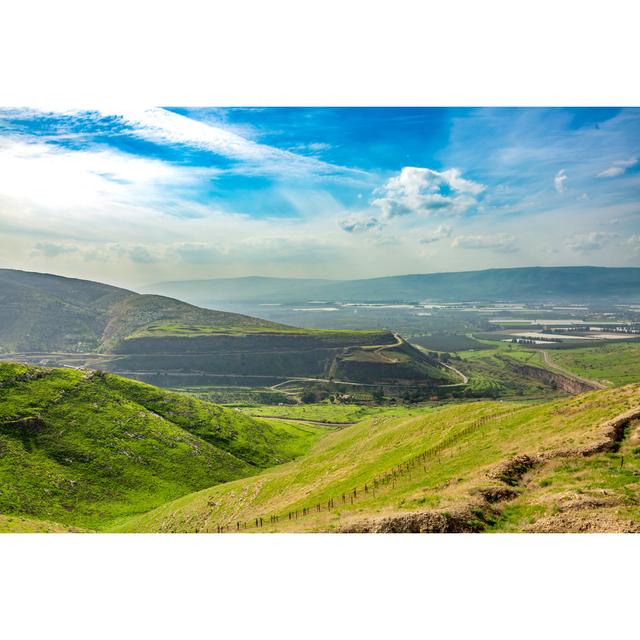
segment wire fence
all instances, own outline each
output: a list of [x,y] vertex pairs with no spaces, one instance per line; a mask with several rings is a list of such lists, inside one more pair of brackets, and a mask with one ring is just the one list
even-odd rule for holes
[[511,408],[501,413],[481,417],[454,433],[450,434],[434,445],[383,473],[373,476],[368,482],[332,497],[325,498],[310,505],[291,510],[254,517],[250,520],[236,521],[217,525],[216,533],[229,533],[260,529],[266,524],[276,525],[281,522],[286,523],[295,521],[315,513],[329,512],[343,505],[353,505],[356,501],[370,497],[375,497],[382,490],[389,487],[393,489],[399,480],[412,477],[413,471],[421,467],[427,472],[427,461],[436,461],[438,464],[445,453],[450,457],[460,452],[460,447],[457,451],[452,448],[457,442],[489,422],[509,417],[527,407]]

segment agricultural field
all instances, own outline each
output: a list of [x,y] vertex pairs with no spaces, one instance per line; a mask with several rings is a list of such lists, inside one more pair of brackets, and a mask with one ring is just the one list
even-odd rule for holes
[[404,416],[415,415],[423,411],[425,407],[384,406],[353,404],[335,404],[323,402],[321,403],[288,405],[284,406],[264,406],[242,407],[237,408],[242,412],[255,417],[267,416],[328,423],[354,423],[369,417],[381,415],[390,416]]
[[[639,384],[621,388],[596,391],[541,404],[522,402],[476,402],[425,409],[415,416],[374,416],[352,426],[328,433],[316,443],[307,455],[256,475],[185,496],[116,527],[116,531],[210,532],[225,531],[303,531],[520,530],[532,526],[545,526],[545,518],[564,511],[566,504],[561,495],[540,505],[535,488],[521,481],[527,472],[554,473],[556,461],[578,463],[586,456],[605,471],[616,449],[637,456],[635,417],[640,416]],[[630,508],[640,497],[638,475],[624,475],[627,485],[613,475],[607,480],[612,491],[604,505],[607,530],[630,530]],[[571,491],[572,504],[583,497],[593,501],[602,495],[601,486],[585,477]],[[512,510],[526,512],[526,523],[505,511],[513,503]]]
[[577,375],[587,378],[594,379],[604,384],[618,386],[640,381],[640,343],[631,342],[629,343],[609,344],[591,348],[582,348],[567,350],[555,350],[549,353],[551,362]]
[[430,351],[447,352],[453,352],[471,350],[478,350],[489,349],[491,347],[465,334],[434,334],[428,335],[413,336],[409,341]]

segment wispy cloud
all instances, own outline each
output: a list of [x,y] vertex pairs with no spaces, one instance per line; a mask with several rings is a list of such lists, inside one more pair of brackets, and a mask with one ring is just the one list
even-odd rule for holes
[[[254,171],[294,174],[307,173],[329,174],[340,173],[363,173],[321,161],[312,155],[307,156],[257,142],[236,133],[227,128],[198,120],[161,108],[101,112],[103,116],[121,118],[131,129],[131,133],[144,139],[163,144],[181,145],[211,152],[224,157],[243,162]],[[314,153],[328,147],[320,143],[312,143],[305,148]]]
[[77,246],[64,243],[46,242],[38,242],[33,249],[33,254],[41,254],[48,257],[56,257],[62,255],[74,253],[78,252],[79,250]]
[[619,160],[614,162],[611,167],[599,173],[597,177],[607,177],[609,178],[618,176],[624,174],[628,168],[630,168],[636,165],[638,161],[638,157],[633,157],[626,160]]
[[619,238],[619,234],[606,232],[594,232],[596,231],[573,236],[565,240],[564,245],[573,251],[582,252],[587,252],[601,250]]
[[456,236],[452,243],[452,247],[457,248],[468,249],[491,250],[499,252],[512,252],[518,249],[515,237],[509,234],[500,233],[493,235]]

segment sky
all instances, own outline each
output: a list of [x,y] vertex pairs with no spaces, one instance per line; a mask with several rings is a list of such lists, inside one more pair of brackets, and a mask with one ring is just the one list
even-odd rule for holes
[[134,288],[158,281],[258,275],[269,276],[350,278],[539,265],[640,266],[640,108],[165,108],[155,107],[87,110],[0,108],[0,266],[92,279]]

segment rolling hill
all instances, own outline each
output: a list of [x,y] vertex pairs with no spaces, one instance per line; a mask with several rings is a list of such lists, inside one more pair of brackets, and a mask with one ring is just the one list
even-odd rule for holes
[[594,391],[547,403],[474,402],[427,409],[418,415],[397,417],[377,416],[322,437],[305,456],[255,475],[188,495],[125,522],[118,530],[155,532],[284,531],[424,532],[519,531],[640,531],[640,384],[620,388]]
[[54,530],[74,527],[97,529],[117,520],[149,509],[192,491],[253,474],[304,453],[323,430],[307,426],[295,430],[285,423],[256,420],[238,412],[109,374],[28,366],[14,363],[0,363],[0,530]]
[[437,301],[562,301],[613,300],[640,301],[640,268],[610,268],[583,266],[579,267],[530,267],[461,272],[405,275],[355,280],[324,280],[261,278],[257,277],[166,282],[159,283],[146,287],[146,291],[174,296],[205,306],[223,302],[264,303],[281,303],[317,300],[325,301],[387,303],[428,300]]
[[200,308],[169,297],[141,294],[99,283],[52,275],[0,269],[0,355],[30,363],[98,368],[166,386],[219,383],[256,386],[271,385],[290,377],[302,377],[324,380],[337,375],[352,383],[381,384],[389,383],[437,385],[453,381],[451,375],[431,359],[388,331],[328,331],[296,328],[240,314]]

